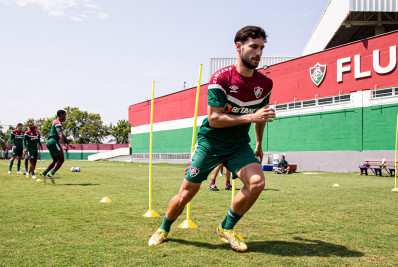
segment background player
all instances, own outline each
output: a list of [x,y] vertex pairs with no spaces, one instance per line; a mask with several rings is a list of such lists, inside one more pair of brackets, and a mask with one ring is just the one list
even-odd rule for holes
[[[46,145],[51,155],[53,160],[44,171],[40,174],[43,178],[44,182],[46,181],[46,174],[50,178],[52,183],[55,183],[54,176],[55,172],[61,167],[64,161],[64,150],[67,150],[67,145],[70,145],[70,147],[74,148],[69,142],[63,132],[63,127],[62,122],[66,121],[66,110],[57,110],[57,119],[53,121],[48,139],[47,140]],[[62,146],[59,145],[61,141]]]
[[282,155],[279,162],[278,163],[277,167],[274,172],[274,173],[279,174],[291,174],[289,163],[285,160],[285,156],[283,155]]
[[[24,175],[25,175],[29,172],[28,168],[29,170],[29,159],[27,154],[25,150],[24,153],[24,157],[23,155],[24,160],[25,170]],[[37,128],[35,124],[35,128],[37,131]],[[27,131],[29,128],[28,126]],[[41,133],[40,134],[41,136]]]
[[32,121],[28,122],[28,126],[29,130],[25,132],[23,140],[24,148],[30,163],[30,168],[29,172],[26,173],[26,177],[29,178],[29,173],[33,174],[32,175],[32,178],[36,179],[35,172],[35,168],[37,163],[38,155],[38,146],[39,144],[41,150],[43,150],[42,145],[40,140],[41,136],[40,132],[36,130],[35,124]]
[[[211,183],[210,184],[207,188],[213,191],[219,191],[219,190],[215,184],[217,175],[218,174],[220,173],[221,177],[223,173],[223,164],[220,164],[213,170]],[[225,169],[226,183],[225,190],[232,190],[232,187],[230,183],[230,179],[231,173],[229,170]]]
[[12,154],[9,166],[9,169],[8,174],[11,174],[12,167],[15,159],[16,157],[18,161],[17,166],[17,172],[18,174],[22,174],[20,171],[21,163],[23,152],[23,137],[25,132],[22,130],[23,126],[22,122],[17,124],[17,129],[12,131],[10,135],[10,139],[12,146]]
[[[262,144],[263,133],[266,122],[270,122],[275,116],[275,111],[267,106],[272,88],[272,81],[263,74],[255,69],[259,64],[266,39],[266,35],[263,29],[253,26],[247,26],[237,32],[235,38],[235,46],[238,56],[236,64],[222,69],[213,74],[210,80],[208,88],[208,99],[207,114],[198,133],[198,142],[192,156],[191,161],[187,168],[185,178],[177,195],[170,200],[162,225],[148,241],[148,245],[156,245],[162,243],[167,237],[172,224],[184,210],[185,206],[196,194],[200,188],[201,184],[215,167],[221,163],[233,174],[233,178],[239,177],[244,185],[233,200],[232,206],[224,220],[218,227],[216,231],[221,240],[228,240],[232,248],[242,252],[247,250],[246,244],[240,240],[239,235],[235,232],[234,227],[239,220],[252,206],[262,191],[265,185],[263,171],[260,163],[263,157]],[[254,152],[249,145],[249,135],[250,123],[254,123],[256,143],[256,148]]]

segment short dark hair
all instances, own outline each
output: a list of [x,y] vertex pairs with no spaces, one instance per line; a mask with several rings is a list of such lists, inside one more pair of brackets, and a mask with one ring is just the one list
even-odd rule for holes
[[241,29],[236,33],[234,41],[235,43],[239,42],[243,44],[244,43],[250,38],[254,39],[259,38],[265,39],[264,40],[265,43],[267,40],[267,36],[265,32],[261,27],[255,26],[246,26]]
[[22,126],[24,125],[22,123],[18,123],[17,126],[17,127]]
[[59,110],[58,109],[57,114],[58,117],[63,114],[66,114],[66,111],[64,110]]

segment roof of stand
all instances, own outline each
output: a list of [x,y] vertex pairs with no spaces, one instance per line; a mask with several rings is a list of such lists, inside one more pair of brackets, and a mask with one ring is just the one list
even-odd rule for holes
[[322,15],[311,35],[302,53],[302,56],[318,52],[330,48],[367,38],[377,35],[396,30],[398,29],[398,0],[331,0]]

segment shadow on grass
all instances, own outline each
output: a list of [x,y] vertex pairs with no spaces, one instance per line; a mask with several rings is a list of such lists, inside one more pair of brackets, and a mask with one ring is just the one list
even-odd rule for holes
[[90,186],[101,185],[99,184],[95,184],[88,183],[84,184],[57,184],[57,185],[72,186]]
[[[344,246],[330,243],[319,240],[315,240],[303,239],[299,237],[295,237],[293,238],[300,242],[290,241],[263,241],[247,242],[248,252],[259,252],[269,254],[292,257],[303,256],[308,256],[329,257],[333,256],[344,257],[363,257],[364,253],[358,251],[350,250]],[[179,239],[169,239],[168,242],[174,242],[186,245],[190,245],[212,249],[231,249],[230,245],[226,244],[212,244],[201,242],[195,242]]]
[[[269,189],[265,188],[265,189],[262,190],[264,191],[281,191],[278,189]],[[236,192],[237,192],[242,189],[240,188],[235,188]]]
[[265,189],[262,190],[264,191],[281,191],[278,189],[269,189],[265,188]]

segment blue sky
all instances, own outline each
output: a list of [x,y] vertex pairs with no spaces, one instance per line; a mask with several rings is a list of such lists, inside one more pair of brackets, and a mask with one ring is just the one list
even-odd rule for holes
[[299,56],[329,0],[240,1],[232,0],[206,0],[202,1],[180,0],[159,1],[107,0],[0,0],[0,86],[1,94],[0,123],[4,125],[14,125],[31,117],[38,118],[53,116],[57,110],[66,106],[75,106],[93,113],[99,113],[106,124],[128,118],[128,106],[151,98],[152,81],[156,82],[155,97],[182,90],[184,82],[189,86],[197,83],[199,64],[203,64],[202,83],[207,83],[209,78],[209,59],[213,57],[236,57],[233,40],[237,30],[246,25],[259,25],[270,35],[262,56]]

